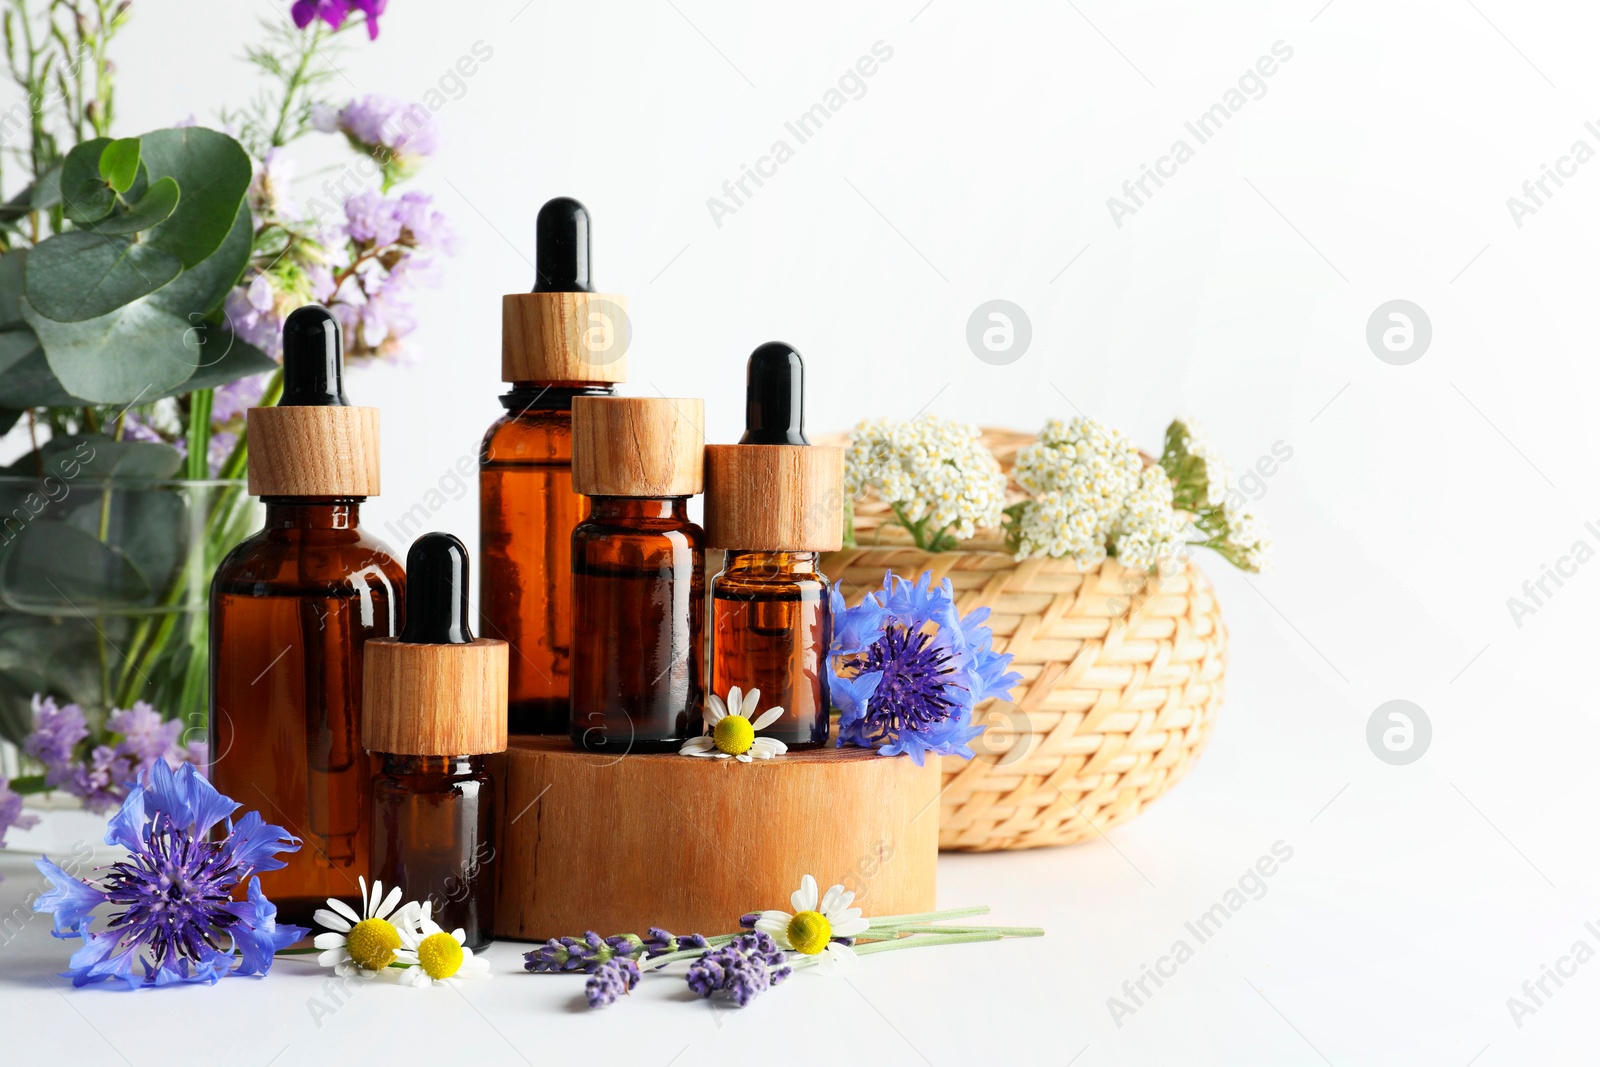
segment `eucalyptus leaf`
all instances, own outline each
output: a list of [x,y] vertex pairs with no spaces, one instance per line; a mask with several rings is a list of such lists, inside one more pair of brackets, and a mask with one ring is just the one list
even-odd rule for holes
[[230,136],[201,126],[152,131],[141,138],[142,156],[152,182],[168,176],[175,178],[182,191],[182,199],[172,216],[149,233],[151,244],[178,257],[185,267],[193,267],[214,253],[229,234],[250,182],[253,170],[247,152]]
[[[38,339],[24,323],[19,323],[17,327],[0,331],[0,381],[14,367],[36,351],[40,351]],[[0,390],[0,404],[15,403]]]
[[99,643],[102,636],[117,647],[127,648],[131,623],[127,618],[105,617],[92,621],[73,613],[58,618],[11,612],[0,612],[0,696],[8,715],[25,715],[31,724],[31,696],[36,692],[54,695],[60,702],[75,702],[91,710],[101,705]]
[[32,210],[44,211],[62,204],[61,180],[64,165],[58,162],[43,174],[26,192]]
[[24,271],[28,249],[18,248],[0,255],[0,330],[10,329],[24,325],[17,302],[24,290],[25,275]]
[[163,481],[174,477],[183,464],[183,456],[172,446],[159,442],[117,440],[107,434],[75,434],[53,438],[41,446],[37,452],[30,452],[8,469],[8,473],[25,474],[41,471],[49,472],[70,481],[82,478],[115,480]]
[[170,217],[180,202],[179,187],[171,177],[165,177],[150,185],[145,195],[123,212],[115,212],[92,224],[89,229],[100,235],[117,235],[130,234],[149,229]]
[[24,408],[69,406],[78,407],[90,402],[67,391],[51,368],[36,335],[25,325],[19,329],[0,331],[0,348],[13,346],[25,352],[23,356],[0,373],[0,403],[9,407]]
[[97,137],[79,144],[70,151],[63,161],[59,189],[60,199],[65,205],[66,217],[76,223],[88,223],[99,219],[110,213],[116,201],[116,193],[100,173],[100,158],[105,149],[111,142],[109,138]]
[[25,276],[27,301],[38,314],[61,323],[75,323],[106,316],[167,284],[178,276],[184,266],[177,256],[147,241],[134,241],[125,237],[110,237],[87,231],[76,231],[52,236],[31,250]]
[[187,549],[189,531],[186,527],[189,515],[183,494],[171,488],[119,488],[108,493],[94,490],[82,495],[66,522],[92,536],[98,536],[103,524],[105,542],[137,570],[151,590],[162,590],[168,587]]
[[191,323],[196,323],[216,310],[241,277],[251,254],[253,223],[248,204],[241,202],[237,211],[234,224],[221,246],[208,257],[153,294],[150,299],[156,305]]
[[[207,321],[190,328],[185,342],[201,361],[191,377],[162,396],[204,388],[221,386],[240,379],[277,370],[278,363],[259,349],[237,337],[225,323],[218,324]],[[213,354],[213,349],[220,351],[220,355]]]
[[137,176],[140,162],[140,142],[138,138],[121,138],[111,142],[102,150],[98,163],[99,175],[118,193],[126,193],[132,186]]
[[[137,300],[107,315],[80,322],[58,322],[39,314],[25,297],[21,302],[23,315],[39,338],[50,367],[63,390],[94,403],[127,404],[165,394],[190,378],[199,362],[184,344],[190,325],[151,303],[148,299]],[[7,395],[0,388],[0,400]]]
[[64,522],[37,519],[22,528],[0,564],[0,598],[12,608],[28,612],[54,614],[87,613],[135,606],[152,594],[150,585],[126,555],[81,529]]

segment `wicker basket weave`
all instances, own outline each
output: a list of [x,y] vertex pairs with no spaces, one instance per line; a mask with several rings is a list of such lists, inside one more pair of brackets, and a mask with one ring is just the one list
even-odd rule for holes
[[[857,547],[827,554],[820,565],[852,606],[882,583],[885,570],[910,578],[930,569],[936,582],[950,577],[961,613],[988,605],[997,649],[1014,654],[1013,669],[1023,676],[1010,704],[989,700],[975,715],[990,728],[974,743],[977,759],[945,761],[939,844],[946,850],[1016,849],[1075,843],[1126,821],[1173,786],[1191,766],[1209,737],[1222,696],[1227,636],[1211,585],[1191,560],[1161,576],[1123,569],[1113,559],[1087,571],[1070,560],[1034,559],[1017,562],[1006,552],[998,531],[983,531],[954,551],[932,554],[915,548],[903,528],[883,523],[888,510],[875,500],[856,504]],[[1004,431],[985,431],[985,441],[1009,472],[1015,452],[1032,437]]]

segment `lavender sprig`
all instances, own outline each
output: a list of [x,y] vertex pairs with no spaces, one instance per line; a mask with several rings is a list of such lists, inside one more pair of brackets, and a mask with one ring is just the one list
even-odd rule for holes
[[538,973],[579,972],[594,974],[604,965],[615,959],[632,960],[644,945],[644,940],[633,934],[617,935],[603,939],[593,931],[588,931],[582,939],[567,937],[548,940],[544,946],[524,954],[526,970]]
[[761,993],[785,980],[792,972],[785,954],[770,936],[762,931],[739,936],[725,946],[710,950],[690,965],[686,980],[688,987],[700,997],[707,998],[718,992],[725,992],[738,1006],[743,1007]]
[[641,976],[637,962],[626,956],[617,956],[599,965],[586,982],[585,993],[589,1007],[594,1008],[609,1006],[614,1003],[620,996],[631,992],[639,983]]

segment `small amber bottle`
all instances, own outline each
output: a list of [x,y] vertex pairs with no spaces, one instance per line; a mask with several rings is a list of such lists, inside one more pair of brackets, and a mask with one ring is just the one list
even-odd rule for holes
[[576,200],[558,197],[542,206],[537,223],[537,280],[532,292],[503,296],[502,376],[512,388],[500,398],[507,413],[491,426],[483,440],[480,462],[480,631],[511,643],[509,728],[515,734],[565,734],[569,723],[571,615],[571,533],[585,514],[586,502],[571,485],[571,410],[575,397],[611,395],[614,383],[625,381],[628,323],[623,296],[590,292],[590,222],[587,210]]
[[363,654],[367,639],[395,635],[403,617],[404,571],[385,545],[359,528],[360,504],[379,491],[377,409],[350,406],[343,392],[341,339],[338,321],[324,308],[312,305],[295,310],[284,324],[283,396],[277,406],[248,411],[249,490],[266,504],[266,526],[233,549],[216,570],[210,593],[210,778],[220,791],[304,840],[281,869],[260,873],[263,892],[278,906],[279,921],[311,926],[313,912],[331,897],[359,900],[358,878],[367,874],[371,762],[361,746]]
[[407,899],[432,902],[431,917],[446,930],[463,929],[467,947],[480,948],[489,942],[494,920],[493,796],[485,755],[506,749],[507,644],[500,640],[474,639],[468,624],[469,561],[464,544],[448,533],[430,533],[416,540],[408,555],[407,623],[399,638],[370,641],[365,662],[363,744],[382,763],[372,788],[371,872],[374,878],[403,889]]
[[672,750],[698,731],[703,697],[704,533],[687,515],[687,500],[702,490],[703,446],[703,401],[696,399],[586,397],[575,400],[573,410],[573,485],[590,498],[590,513],[572,534],[573,615],[571,739],[581,749],[618,754]]
[[711,580],[711,691],[723,696],[733,687],[761,690],[759,711],[782,706],[782,716],[760,732],[797,749],[825,744],[830,726],[827,656],[831,638],[828,578],[818,569],[818,552],[838,550],[842,540],[842,449],[810,445],[803,430],[803,362],[791,346],[772,341],[755,350],[748,362],[746,431],[738,445],[707,445],[705,466],[707,539],[710,547],[726,549],[724,569]]

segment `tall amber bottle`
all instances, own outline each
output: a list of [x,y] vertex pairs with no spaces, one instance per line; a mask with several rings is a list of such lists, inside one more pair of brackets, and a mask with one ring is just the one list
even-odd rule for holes
[[704,533],[687,515],[687,499],[702,490],[703,402],[697,399],[639,398],[580,398],[574,402],[574,487],[591,498],[591,512],[572,534],[573,614],[571,737],[575,745],[593,751],[619,754],[673,750],[698,731],[703,699]]
[[586,500],[572,488],[571,415],[574,398],[611,395],[614,383],[625,381],[628,328],[624,297],[590,291],[589,214],[578,201],[559,197],[542,206],[537,225],[537,280],[533,292],[503,296],[502,374],[512,388],[500,398],[507,411],[485,434],[480,457],[480,632],[511,644],[509,726],[513,734],[566,734],[569,718],[571,619],[571,533],[586,514]]
[[431,918],[447,931],[462,929],[466,946],[477,950],[488,943],[494,922],[495,892],[493,830],[494,793],[485,756],[506,749],[507,647],[504,641],[474,638],[468,623],[468,555],[460,540],[446,533],[427,533],[409,549],[406,624],[398,639],[373,639],[366,648],[363,729],[364,746],[383,761],[373,787],[372,875],[387,885],[403,885],[408,899],[431,902]]
[[379,491],[377,409],[350,406],[343,391],[339,324],[326,309],[312,304],[292,312],[284,326],[284,390],[278,407],[249,410],[249,490],[266,504],[265,528],[241,542],[219,565],[211,587],[210,777],[221,792],[303,839],[282,869],[261,874],[262,890],[277,906],[280,921],[311,926],[312,913],[329,897],[358,900],[358,877],[368,873],[370,786],[375,764],[361,748],[363,646],[368,638],[393,636],[401,627],[404,571],[385,545],[359,528],[359,505]]
[[773,341],[756,349],[748,361],[746,431],[738,445],[707,445],[705,458],[707,542],[727,551],[723,570],[712,579],[710,687],[724,698],[732,687],[761,690],[758,712],[781,706],[783,714],[760,732],[797,749],[825,744],[830,726],[827,654],[831,639],[828,579],[817,566],[818,552],[838,550],[842,540],[842,449],[810,445],[803,429],[803,361],[791,346]]

